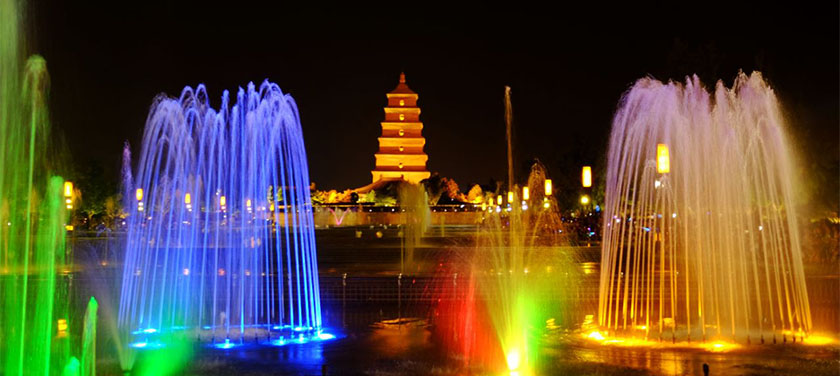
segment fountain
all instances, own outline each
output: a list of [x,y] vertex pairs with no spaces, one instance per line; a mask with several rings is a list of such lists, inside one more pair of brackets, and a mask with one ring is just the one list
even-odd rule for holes
[[415,261],[415,249],[421,244],[423,236],[430,226],[431,216],[429,205],[429,200],[424,187],[420,184],[400,183],[397,188],[400,207],[400,220],[402,227],[400,232],[401,236],[401,261],[400,274],[416,274],[418,267]]
[[178,100],[161,96],[155,99],[147,118],[140,157],[132,180],[130,172],[124,172],[124,180],[135,187],[128,192],[132,195],[118,319],[120,327],[134,332],[135,347],[151,347],[157,335],[167,332],[182,331],[199,340],[212,342],[221,348],[229,348],[246,341],[279,344],[323,339],[313,218],[309,192],[308,169],[297,108],[291,96],[283,94],[276,84],[265,81],[258,88],[252,83],[237,92],[236,104],[230,107],[228,91],[224,92],[219,110],[211,108],[205,86],[185,87]]
[[[452,294],[438,298],[438,331],[446,347],[464,360],[465,365],[480,372],[505,370],[512,374],[525,375],[540,372],[539,359],[543,338],[554,329],[572,327],[574,306],[578,303],[580,272],[571,249],[565,247],[560,235],[562,226],[554,199],[541,193],[545,184],[545,170],[538,164],[533,167],[528,180],[528,199],[513,192],[498,201],[490,199],[485,205],[475,247],[469,254],[459,255],[449,260],[444,275],[453,275],[440,281],[451,286]],[[518,193],[521,189],[514,185],[514,191]]]
[[795,196],[800,191],[780,106],[773,91],[758,72],[748,75],[740,73],[731,89],[719,82],[712,94],[705,89],[695,75],[684,84],[660,82],[650,78],[641,79],[624,95],[614,118],[608,156],[598,317],[599,329],[615,336],[665,341],[706,341],[753,342],[802,340],[812,328],[802,262]]
[[25,38],[22,34],[24,9],[19,9],[18,1],[1,1],[0,6],[0,303],[0,374],[19,375],[26,373],[54,374],[70,365],[70,334],[66,288],[68,283],[65,272],[65,209],[62,201],[63,179],[52,174],[57,158],[47,155],[50,148],[50,125],[46,105],[49,80],[44,59],[36,54],[26,59]]

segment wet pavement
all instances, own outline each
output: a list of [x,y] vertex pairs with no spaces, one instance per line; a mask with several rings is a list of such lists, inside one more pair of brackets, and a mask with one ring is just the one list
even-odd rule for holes
[[[394,244],[371,245],[369,241],[358,243],[362,255],[379,257],[383,262],[354,269],[360,255],[345,234],[319,243],[319,258],[324,261],[321,278],[324,320],[329,332],[339,337],[333,340],[280,346],[246,344],[228,349],[213,348],[207,343],[192,343],[192,357],[180,373],[190,375],[495,375],[499,370],[488,370],[468,363],[463,357],[448,352],[435,334],[434,311],[435,296],[440,296],[440,276],[428,275],[406,276],[398,280],[398,255]],[[584,339],[576,327],[547,332],[541,342],[534,374],[597,375],[703,375],[703,364],[709,365],[711,375],[840,375],[840,347],[835,340],[833,345],[811,346],[802,344],[750,345],[726,352],[660,347],[629,347],[605,345]],[[120,266],[112,259],[105,264],[94,255],[88,255],[72,275],[71,307],[95,294],[100,303],[97,374],[122,375],[113,336],[114,320],[110,314],[116,305],[115,281]],[[835,338],[840,336],[840,276],[830,273],[816,272],[809,275],[807,281],[815,327]],[[580,263],[584,278],[578,317],[596,308],[598,264],[593,258],[597,247],[577,249],[585,254]],[[419,252],[430,266],[467,241],[452,245],[432,243]],[[139,351],[135,365],[153,358],[150,351]],[[384,324],[398,317],[415,317],[420,320]]]

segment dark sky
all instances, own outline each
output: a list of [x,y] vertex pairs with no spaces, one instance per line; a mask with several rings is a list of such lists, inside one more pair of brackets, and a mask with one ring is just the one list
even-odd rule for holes
[[54,127],[64,134],[75,164],[101,163],[109,174],[116,177],[123,140],[129,140],[136,153],[148,107],[156,93],[179,94],[183,86],[205,83],[216,107],[222,91],[269,78],[295,97],[300,110],[312,178],[320,188],[353,188],[369,183],[387,93],[396,85],[400,70],[405,70],[410,87],[419,93],[430,169],[458,181],[461,185],[505,178],[503,85],[512,86],[515,118],[515,155],[520,165],[535,157],[546,163],[552,175],[576,177],[583,163],[602,169],[611,118],[622,93],[639,77],[678,78],[697,72],[708,86],[718,77],[730,85],[738,70],[762,70],[777,92],[791,118],[792,133],[806,156],[806,164],[815,166],[837,186],[838,142],[838,2],[810,5],[799,2],[775,5],[768,1],[736,6],[724,3],[671,1],[615,8],[604,1],[580,8],[513,8],[484,5],[422,9],[420,1],[369,9],[359,7],[298,9],[275,1],[271,7],[243,6],[250,2],[155,4],[151,2],[44,2],[30,2],[31,48],[45,56],[50,71]]

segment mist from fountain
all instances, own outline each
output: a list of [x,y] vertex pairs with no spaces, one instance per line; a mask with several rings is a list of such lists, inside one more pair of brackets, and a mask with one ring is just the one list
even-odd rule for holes
[[638,80],[622,99],[614,118],[608,152],[598,319],[601,329],[610,335],[669,341],[699,341],[720,340],[742,342],[801,340],[812,328],[802,261],[796,202],[799,187],[791,145],[786,136],[784,118],[776,95],[758,72],[738,75],[731,89],[719,81],[711,93],[693,76],[683,84],[646,78]]

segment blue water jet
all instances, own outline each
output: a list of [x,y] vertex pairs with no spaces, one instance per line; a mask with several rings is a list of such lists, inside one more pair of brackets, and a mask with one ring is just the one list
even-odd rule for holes
[[160,95],[153,102],[146,123],[136,174],[124,173],[129,197],[126,250],[118,324],[126,330],[147,333],[194,329],[199,339],[227,343],[233,338],[240,344],[244,339],[267,340],[302,332],[318,336],[322,325],[314,229],[306,156],[297,107],[292,97],[283,93],[276,84],[265,81],[257,89],[252,82],[245,89],[239,88],[232,108],[228,92],[224,91],[219,111],[211,107],[205,87],[185,87],[178,100]]

